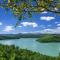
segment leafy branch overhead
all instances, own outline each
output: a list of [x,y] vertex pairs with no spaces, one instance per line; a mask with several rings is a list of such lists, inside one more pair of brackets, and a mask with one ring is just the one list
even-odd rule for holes
[[0,8],[4,8],[7,9],[5,10],[10,9],[13,14],[17,17],[20,19],[18,20],[22,20],[24,18],[23,15],[23,14],[27,14],[30,18],[32,16],[32,12],[40,12],[47,11],[60,14],[60,0],[2,0],[0,3]]

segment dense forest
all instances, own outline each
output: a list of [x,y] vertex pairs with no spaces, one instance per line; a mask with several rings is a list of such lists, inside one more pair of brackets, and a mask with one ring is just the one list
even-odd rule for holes
[[7,46],[9,45],[4,45],[0,44],[0,60],[60,60],[60,56],[56,57],[54,57],[43,55],[39,53],[33,52],[29,50],[25,49],[21,49],[18,47],[13,46],[15,45]]
[[60,35],[58,34],[46,34],[41,36],[39,36],[41,37],[36,40],[39,42],[60,42]]

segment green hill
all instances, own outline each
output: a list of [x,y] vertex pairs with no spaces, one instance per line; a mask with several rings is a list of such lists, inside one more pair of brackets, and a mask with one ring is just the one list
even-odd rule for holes
[[55,34],[57,35],[49,34],[51,35],[47,34],[46,35],[42,35],[41,37],[36,40],[39,42],[60,42],[60,35]]

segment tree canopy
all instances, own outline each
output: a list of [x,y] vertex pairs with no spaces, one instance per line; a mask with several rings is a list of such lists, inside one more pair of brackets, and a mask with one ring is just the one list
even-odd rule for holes
[[24,14],[27,14],[30,18],[32,16],[32,12],[40,12],[47,11],[55,13],[60,14],[60,0],[2,0],[0,3],[0,8],[6,8],[4,9],[9,10],[10,8],[11,12],[15,15],[14,16],[18,17],[18,19],[19,21],[23,19],[24,17],[23,13]]

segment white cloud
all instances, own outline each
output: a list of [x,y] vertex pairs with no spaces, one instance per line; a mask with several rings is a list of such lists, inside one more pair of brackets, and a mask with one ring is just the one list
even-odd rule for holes
[[13,26],[6,26],[3,31],[8,32],[12,31],[13,30],[14,30]]
[[55,17],[49,16],[41,16],[40,18],[41,20],[50,21],[54,19],[55,19]]
[[39,34],[60,34],[60,27],[56,27],[56,28],[51,29],[53,28],[49,29],[51,28],[44,29],[39,31],[38,29],[38,31],[34,31],[26,32],[21,32],[25,34],[26,33],[30,33],[37,34],[41,33]]
[[17,27],[21,27],[23,26],[19,26]]
[[0,25],[2,25],[2,22],[0,22]]
[[45,29],[40,31],[42,32],[40,33],[52,33],[53,31],[53,29]]
[[45,11],[41,13],[46,14],[49,12]]
[[57,24],[57,26],[60,26],[60,24]]
[[22,22],[21,24],[24,26],[30,26],[34,27],[34,28],[38,26],[38,24],[34,22]]
[[45,29],[40,31],[40,33],[47,33],[56,34],[60,34],[60,27],[56,27],[58,28],[50,29]]
[[[60,27],[58,27],[56,28],[60,30]],[[58,30],[57,29],[57,31],[58,31]]]

